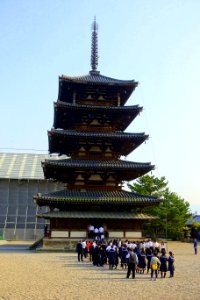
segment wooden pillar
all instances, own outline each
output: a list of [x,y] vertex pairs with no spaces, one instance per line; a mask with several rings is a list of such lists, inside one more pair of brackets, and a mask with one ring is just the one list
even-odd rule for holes
[[121,101],[120,94],[119,92],[117,95],[117,106],[120,106]]
[[73,104],[77,103],[76,102],[76,92],[73,92]]

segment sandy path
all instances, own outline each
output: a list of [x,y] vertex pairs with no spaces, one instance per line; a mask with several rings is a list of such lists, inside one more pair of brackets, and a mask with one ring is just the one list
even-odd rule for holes
[[77,257],[75,253],[0,253],[0,299],[12,300],[35,299],[39,300],[48,299],[54,300],[57,299],[77,300],[88,299],[114,299],[118,300],[137,299],[145,300],[158,299],[166,300],[170,299],[195,300],[200,299],[200,254],[196,255],[193,254],[193,245],[188,243],[168,242],[168,250],[172,250],[175,254],[175,277],[163,279],[159,278],[156,282],[150,280],[150,275],[144,275],[136,274],[136,280],[126,279],[126,272],[119,269],[110,271],[107,266],[101,268],[95,267],[87,260],[81,263],[77,263]]

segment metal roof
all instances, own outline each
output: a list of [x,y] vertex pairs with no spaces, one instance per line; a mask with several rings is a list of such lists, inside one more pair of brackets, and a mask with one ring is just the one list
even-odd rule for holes
[[93,218],[104,219],[140,219],[145,220],[154,219],[157,217],[148,216],[150,215],[140,213],[122,212],[106,212],[80,211],[54,211],[46,213],[36,215],[39,217],[48,219],[53,218],[72,218],[79,219],[77,218],[84,219],[89,219]]
[[[47,154],[39,154],[19,153],[0,153],[0,178],[21,179],[41,179],[41,180],[45,179],[44,177],[43,170],[40,163],[46,159],[51,159],[51,156]],[[56,159],[55,155],[52,159]]]

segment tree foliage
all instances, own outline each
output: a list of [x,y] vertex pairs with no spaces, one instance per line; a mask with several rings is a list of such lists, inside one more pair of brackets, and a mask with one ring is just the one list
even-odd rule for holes
[[168,187],[168,183],[164,177],[158,178],[154,176],[146,175],[137,179],[132,185],[128,184],[128,187],[134,192],[145,195],[154,196],[162,200],[161,204],[154,206],[145,208],[144,211],[145,212],[152,215],[158,217],[146,225],[146,229],[149,234],[153,232],[155,236],[161,235],[164,237],[174,239],[180,239],[183,235],[183,231],[187,221],[191,217],[190,207],[189,203],[175,193],[170,191]]

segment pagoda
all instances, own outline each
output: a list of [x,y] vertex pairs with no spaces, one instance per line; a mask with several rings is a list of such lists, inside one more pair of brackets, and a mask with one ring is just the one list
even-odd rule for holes
[[49,236],[43,241],[48,247],[50,243],[65,244],[81,238],[87,238],[87,230],[89,225],[104,226],[108,234],[108,238],[141,238],[143,224],[152,217],[144,214],[143,208],[160,203],[158,199],[129,192],[123,189],[124,183],[135,179],[154,169],[152,163],[135,162],[121,159],[129,154],[149,138],[145,133],[131,133],[124,131],[143,109],[138,105],[125,106],[127,101],[139,83],[134,80],[120,80],[101,75],[97,69],[98,63],[98,31],[95,19],[92,26],[91,69],[88,75],[73,77],[63,75],[59,77],[59,87],[58,100],[54,104],[54,118],[53,127],[48,133],[50,159],[46,159],[42,164],[45,178],[63,183],[63,190],[45,194],[38,194],[33,198],[39,207],[47,206],[47,212],[37,216],[49,220]]

